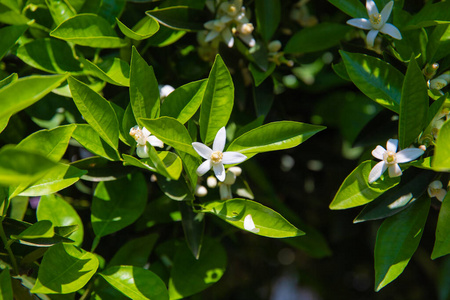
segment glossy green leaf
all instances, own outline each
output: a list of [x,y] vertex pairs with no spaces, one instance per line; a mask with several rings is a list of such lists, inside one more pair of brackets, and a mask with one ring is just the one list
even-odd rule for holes
[[256,20],[257,28],[263,38],[268,43],[277,29],[280,21],[281,15],[281,0],[257,0],[255,3]]
[[152,46],[159,47],[165,47],[172,44],[176,42],[183,37],[186,33],[186,31],[180,31],[168,28],[169,27],[162,26],[157,33],[150,38],[148,39],[147,43]]
[[18,74],[16,73],[12,73],[12,74],[6,77],[1,80],[0,81],[0,89],[10,84],[16,82],[18,78]]
[[418,201],[402,212],[384,221],[378,231],[374,254],[375,258],[375,290],[378,291],[398,277],[402,273],[418,246],[423,232],[423,228],[425,224],[430,206],[430,200],[420,199],[424,201]]
[[154,273],[149,270],[132,266],[115,266],[107,269],[100,274],[109,284],[133,300],[145,300],[149,299],[154,300],[169,300],[169,294],[163,281]]
[[407,70],[404,80],[402,91],[399,115],[399,147],[402,149],[407,148],[420,134],[426,125],[428,111],[429,101],[427,90],[427,85],[424,78],[423,73],[412,55]]
[[97,65],[93,63],[88,60],[84,59],[82,61],[84,65],[84,69],[90,74],[99,78],[109,83],[120,86],[129,86],[130,76],[130,68],[128,64],[124,61],[116,57],[111,59],[108,59]]
[[197,156],[195,157],[189,154],[179,151],[181,152],[177,152],[181,159],[183,164],[183,169],[185,170],[187,177],[187,179],[189,179],[191,186],[192,190],[196,186],[198,177],[196,171],[199,165],[199,160]]
[[28,28],[28,26],[26,25],[12,25],[14,26],[9,26],[1,28],[0,31],[0,36],[2,37],[2,41],[0,45],[0,61],[3,57],[11,47],[15,45],[16,42],[23,34]]
[[117,24],[122,33],[129,38],[138,41],[143,40],[149,38],[155,34],[159,29],[159,23],[154,19],[150,17],[146,16],[130,29],[118,19],[116,19]]
[[30,22],[30,19],[29,19],[19,11],[15,9],[12,9],[6,5],[5,1],[2,1],[2,3],[0,3],[0,22],[5,24],[18,25],[24,25]]
[[164,176],[170,174],[174,174],[167,177],[174,176],[180,176],[181,171],[182,167],[180,158],[176,154],[172,152],[164,151],[160,151],[157,155],[159,162],[164,165],[163,171],[157,169],[151,158],[139,159],[129,155],[123,154],[123,158],[126,165],[130,165],[148,170],[154,172],[158,173],[162,172]]
[[244,220],[246,216],[250,214],[252,216],[255,226],[260,231],[254,234],[268,237],[277,238],[282,238],[300,236],[305,234],[294,226],[278,213],[271,209],[262,205],[260,203],[244,199],[229,199],[231,200],[219,201],[214,201],[204,204],[202,211],[216,215],[227,222],[239,228],[244,230]]
[[160,109],[160,98],[157,79],[156,78],[152,66],[149,66],[146,62],[133,46],[132,53],[130,71],[130,98],[133,111],[136,120],[143,118],[155,118],[159,117]]
[[96,187],[91,209],[91,220],[93,229],[96,236],[101,237],[115,232],[122,229],[136,221],[143,211],[147,200],[147,186],[144,178],[141,173],[135,173],[114,181],[100,182]]
[[137,125],[137,121],[136,121],[132,110],[131,103],[128,103],[128,104],[124,112],[123,118],[122,121],[122,130],[124,134],[124,137],[129,145],[136,145],[136,142],[134,138],[129,135],[130,129],[136,125]]
[[404,29],[407,30],[418,28],[450,23],[450,3],[444,1],[439,3],[429,4],[424,6],[419,13],[412,17],[406,25]]
[[166,196],[173,200],[178,201],[191,201],[195,199],[192,190],[189,186],[184,178],[182,177],[177,180],[172,179],[167,177],[168,176],[157,175],[157,183],[160,188]]
[[138,267],[144,267],[148,262],[149,257],[158,238],[158,234],[153,233],[145,236],[130,240],[126,243],[116,252],[111,260],[108,264],[108,267],[118,265],[126,265]]
[[81,219],[75,209],[67,202],[62,198],[54,194],[49,194],[41,197],[36,212],[36,216],[39,221],[46,220],[51,221],[54,226],[62,226],[77,225],[77,230],[67,236],[71,239],[75,241],[76,245],[80,246],[83,241],[84,231],[83,223]]
[[163,25],[175,30],[192,31],[204,30],[203,24],[209,20],[206,12],[202,10],[192,8],[185,6],[174,6],[155,10],[146,11],[147,15],[155,19]]
[[[83,175],[81,179],[94,182],[107,181],[112,181],[121,178],[134,171],[132,167],[124,167],[122,161],[109,161],[105,158],[98,156],[93,156],[73,162],[71,165],[76,167],[80,169],[88,171],[87,175]],[[90,193],[90,188],[89,191],[85,192]]]
[[366,8],[364,6],[359,0],[328,0],[328,3],[329,2],[338,8],[345,13],[353,18],[366,18],[368,17]]
[[204,214],[194,212],[192,207],[188,204],[181,202],[179,204],[182,220],[183,229],[186,241],[192,253],[196,259],[199,259],[201,250],[204,232],[205,227]]
[[97,48],[119,48],[125,46],[126,42],[118,37],[108,22],[103,18],[94,14],[79,14],[63,22],[55,29],[50,34],[51,36],[60,39],[79,45]]
[[321,23],[315,26],[304,28],[293,35],[287,43],[284,49],[284,53],[310,53],[325,50],[337,45],[351,29],[351,27],[334,23]]
[[225,249],[220,245],[218,241],[209,238],[205,238],[202,247],[201,255],[198,260],[193,256],[186,244],[178,245],[176,253],[173,262],[173,266],[171,270],[169,285],[170,300],[181,299],[197,293],[207,288],[216,282],[220,280],[226,269],[227,258]]
[[100,136],[104,141],[114,149],[117,149],[118,145],[119,127],[118,121],[113,108],[109,102],[85,84],[71,77],[68,80],[73,99],[78,109],[85,119]]
[[176,149],[190,154],[197,158],[197,154],[192,146],[192,140],[185,126],[175,119],[168,117],[162,117],[153,120],[149,119],[140,119],[141,124],[146,128],[154,135],[164,142],[166,144],[171,146]]
[[288,121],[280,121],[266,124],[249,131],[241,135],[232,142],[227,149],[227,151],[235,151],[240,152],[246,155],[251,156],[262,152],[273,151],[291,148],[299,145],[318,132],[325,129],[326,127],[298,122]]
[[162,151],[159,153],[155,150],[153,146],[152,146],[147,143],[148,149],[149,159],[146,160],[147,164],[153,165],[156,170],[156,172],[168,178],[169,179],[178,180],[181,174],[182,168],[182,163],[180,157],[174,153],[166,151]]
[[10,217],[13,219],[19,220],[23,220],[29,204],[29,200],[28,197],[24,196],[19,196],[12,198],[10,196]]
[[73,138],[77,141],[88,150],[93,153],[106,158],[110,160],[114,161],[121,160],[118,152],[104,141],[98,133],[93,129],[91,125],[87,124],[78,124],[73,134]]
[[17,235],[11,235],[11,238],[16,240],[25,239],[49,238],[50,238],[54,236],[54,230],[52,222],[48,220],[43,220],[35,223],[31,226],[24,230],[24,231]]
[[102,17],[108,21],[111,25],[111,26],[115,25],[116,21],[115,23],[116,18],[120,18],[120,17],[124,10],[127,1],[125,0],[102,0],[100,8],[98,10],[98,14],[101,18]]
[[7,267],[3,269],[3,270],[0,274],[0,298],[4,300],[13,300],[13,291],[12,287],[11,280],[10,272],[8,267]]
[[161,115],[176,118],[180,123],[184,124],[196,113],[202,102],[206,86],[207,79],[191,82],[180,87],[176,89],[165,98],[161,106]]
[[439,212],[438,222],[437,223],[435,236],[436,236],[434,247],[431,256],[432,260],[450,253],[450,197],[450,193],[447,192],[446,196],[443,200]]
[[68,75],[58,75],[44,76],[36,75],[34,76],[24,77],[0,89],[0,98],[2,102],[2,108],[0,112],[0,118],[10,116],[26,108],[39,100],[49,93],[67,79]]
[[95,255],[73,245],[64,243],[59,243],[49,248],[44,255],[40,266],[36,283],[31,291],[32,293],[55,294],[66,294],[78,291],[88,282],[95,273],[99,265],[99,261]]
[[230,117],[234,102],[234,85],[230,74],[221,57],[217,55],[214,63],[209,75],[202,103],[200,111],[200,134],[202,141],[206,144],[212,143],[219,129],[223,127],[227,124]]
[[444,123],[439,131],[435,147],[435,153],[434,158],[432,162],[432,166],[435,170],[440,171],[446,171],[450,170],[450,122],[448,121]]
[[381,105],[397,113],[399,112],[401,99],[401,93],[404,77],[402,73],[389,64],[377,58],[362,54],[339,51],[343,60],[350,78],[357,87],[367,96]]
[[377,162],[370,160],[372,161],[366,161],[362,163],[350,174],[346,178],[339,189],[330,205],[330,209],[338,210],[341,209],[346,209],[363,205],[369,203],[400,182],[400,178],[390,178],[385,176],[385,179],[381,181],[377,181],[372,184],[368,185],[368,177],[371,170]]
[[76,15],[76,11],[68,4],[64,1],[58,0],[45,0],[46,3],[50,13],[56,25],[60,24],[66,20]]

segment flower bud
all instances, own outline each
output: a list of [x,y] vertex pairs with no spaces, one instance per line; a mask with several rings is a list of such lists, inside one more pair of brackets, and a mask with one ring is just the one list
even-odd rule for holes
[[210,188],[215,188],[217,185],[217,180],[215,176],[209,176],[207,179],[207,186]]
[[241,168],[237,166],[233,166],[233,167],[228,168],[228,171],[233,173],[237,176],[240,176],[242,174],[242,170]]
[[268,48],[269,52],[277,52],[281,49],[282,45],[280,41],[278,40],[273,40],[275,41],[271,41],[268,45]]
[[208,192],[206,188],[205,187],[201,185],[197,185],[195,191],[195,195],[199,197],[204,197],[206,196]]

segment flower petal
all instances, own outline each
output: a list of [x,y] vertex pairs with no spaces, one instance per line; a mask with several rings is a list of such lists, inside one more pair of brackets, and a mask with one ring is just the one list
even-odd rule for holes
[[217,163],[219,164],[213,164],[213,169],[216,176],[219,181],[223,182],[225,179],[226,175],[224,167],[222,163]]
[[222,182],[226,185],[230,185],[230,186],[234,184],[236,180],[236,175],[232,172],[228,171],[227,173],[226,171],[226,176],[224,181]]
[[221,184],[219,188],[220,198],[222,200],[231,199],[232,197],[232,195],[231,186],[226,184]]
[[256,42],[252,35],[251,34],[245,35],[241,34],[240,36],[239,34],[239,38],[244,42],[250,47],[254,47]]
[[149,157],[148,152],[147,146],[146,145],[142,146],[143,145],[137,145],[136,148],[136,153],[138,157],[143,158],[147,158]]
[[392,179],[392,177],[397,177],[402,175],[402,171],[398,164],[393,164],[395,165],[390,165],[388,169],[389,169],[389,175]]
[[142,129],[142,133],[143,133],[145,137],[149,137],[151,134],[151,132],[147,129],[144,127]]
[[261,230],[257,228],[256,227],[253,221],[251,214],[248,214],[244,219],[244,229],[245,229],[252,232],[257,233]]
[[396,139],[389,139],[387,142],[386,148],[388,152],[389,151],[396,153],[397,151],[398,144],[398,140]]
[[349,25],[362,29],[368,30],[372,29],[372,26],[369,20],[364,18],[354,18],[356,19],[351,19],[346,22]]
[[376,158],[382,160],[383,160],[383,156],[386,151],[382,146],[378,145],[372,152],[372,155]]
[[377,35],[379,31],[377,30],[370,30],[367,35],[366,38],[366,42],[368,46],[372,47],[374,46],[374,42]]
[[442,189],[443,185],[441,181],[440,180],[436,180],[434,181],[429,184],[429,188],[434,189]]
[[230,29],[228,28],[227,28],[222,31],[222,36],[225,42],[229,48],[232,48],[234,44],[234,38]]
[[212,148],[214,152],[217,151],[223,152],[225,146],[226,140],[226,131],[225,127],[221,127],[223,128],[220,128],[215,137],[213,144],[213,148]]
[[402,36],[400,32],[394,25],[387,23],[380,29],[381,32],[390,36],[398,40],[402,40]]
[[158,138],[155,136],[152,135],[147,138],[148,143],[151,143],[149,144],[155,147],[163,148],[164,147],[164,143]]
[[394,1],[390,1],[390,2],[386,4],[384,8],[382,10],[380,14],[381,14],[383,24],[384,23],[386,23],[389,18],[390,14],[391,14],[394,3]]
[[445,197],[447,193],[447,191],[443,189],[439,189],[436,193],[436,198],[440,201],[442,202]]
[[210,159],[211,155],[213,151],[207,146],[202,143],[197,142],[193,142],[192,145],[195,151],[202,157],[206,159]]
[[424,151],[418,148],[409,148],[402,150],[396,154],[397,162],[399,163],[403,163],[408,162],[414,160],[419,157],[424,153]]
[[374,1],[372,0],[367,0],[366,3],[366,7],[368,14],[368,16],[375,14],[377,14],[379,13],[376,5]]
[[246,160],[247,158],[244,154],[237,152],[224,152],[223,154],[222,163],[225,164],[237,164],[242,162]]
[[206,173],[211,169],[211,159],[210,161],[209,159],[205,161],[198,167],[196,172],[198,176],[202,176]]
[[385,171],[387,167],[387,164],[383,161],[381,161],[375,165],[372,169],[369,174],[368,181],[369,183],[373,183],[374,182],[381,177],[381,176]]
[[211,30],[213,31],[209,31],[205,38],[205,42],[209,42],[216,38],[219,34],[219,32],[217,31]]

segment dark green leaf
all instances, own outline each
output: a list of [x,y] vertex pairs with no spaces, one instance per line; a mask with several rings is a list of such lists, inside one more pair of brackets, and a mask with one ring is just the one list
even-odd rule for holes
[[204,231],[205,227],[204,214],[194,212],[192,207],[186,203],[180,202],[179,205],[182,218],[182,223],[186,241],[189,248],[196,259],[199,259],[202,245]]
[[159,9],[157,10],[146,11],[147,15],[154,18],[163,25],[176,30],[193,31],[204,30],[203,24],[208,21],[208,17],[205,11],[192,8],[185,6],[171,6],[173,7]]
[[108,267],[116,265],[128,265],[138,267],[144,267],[148,262],[149,257],[158,238],[158,234],[153,233],[142,237],[131,240],[124,244],[115,254],[109,263]]
[[1,299],[6,300],[13,300],[13,292],[11,283],[11,279],[10,272],[8,267],[4,268],[0,275],[0,295]]
[[432,162],[432,166],[435,170],[440,171],[446,171],[450,170],[450,121],[446,121],[443,125],[439,131],[435,147],[435,153],[434,158]]
[[14,26],[9,26],[1,28],[0,31],[0,36],[2,37],[2,41],[0,45],[0,61],[3,57],[7,52],[16,42],[23,34],[28,28],[28,26],[26,25],[12,25]]
[[257,28],[263,38],[266,42],[270,41],[278,26],[280,21],[281,15],[281,5],[280,0],[256,0],[255,4],[256,16]]
[[368,16],[367,11],[363,4],[358,0],[328,0],[328,1],[339,9],[353,18],[367,18]]
[[51,221],[46,220],[42,220],[35,223],[31,226],[24,230],[24,231],[17,235],[11,235],[11,239],[17,240],[26,239],[48,238],[50,238],[54,236],[54,231],[53,226]]
[[448,191],[446,196],[443,200],[442,204],[440,208],[438,221],[436,229],[436,237],[434,247],[431,256],[432,260],[450,253],[450,195]]
[[157,175],[157,181],[158,185],[165,195],[171,199],[177,201],[190,201],[195,199],[189,186],[184,178],[182,177],[177,180],[173,180],[165,176]]

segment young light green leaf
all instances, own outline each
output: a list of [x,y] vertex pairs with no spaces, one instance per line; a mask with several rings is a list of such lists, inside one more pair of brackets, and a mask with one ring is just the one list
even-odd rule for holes
[[113,161],[121,160],[118,151],[106,143],[97,132],[93,129],[91,125],[87,124],[78,124],[73,134],[73,138],[77,141],[84,147],[91,152],[98,155]]
[[124,61],[119,58],[115,57],[116,58],[108,59],[97,65],[93,63],[86,59],[80,60],[83,62],[86,72],[103,80],[109,83],[120,86],[130,86],[130,68],[128,64]]
[[277,238],[282,238],[300,236],[305,234],[294,226],[278,213],[271,209],[262,205],[262,204],[246,199],[229,199],[231,200],[219,201],[212,201],[204,204],[202,211],[216,215],[227,222],[241,229],[248,230],[244,228],[244,221],[247,215],[251,215],[257,229],[260,230],[254,234],[268,237]]
[[446,171],[450,170],[450,120],[444,123],[439,131],[435,147],[435,153],[434,158],[432,162],[432,167],[437,171]]
[[200,134],[202,141],[206,144],[212,143],[219,129],[223,127],[227,124],[231,114],[234,102],[234,85],[230,74],[220,55],[217,55],[214,63],[209,75],[200,111]]
[[119,265],[126,265],[138,267],[144,267],[148,262],[149,257],[157,240],[159,235],[155,233],[144,236],[131,240],[126,243],[116,252],[111,260],[108,264],[108,267]]
[[401,100],[401,91],[404,78],[403,74],[391,65],[377,58],[362,54],[339,51],[343,60],[350,78],[357,87],[367,96],[381,105],[397,113],[399,112]]
[[435,236],[436,236],[434,247],[431,256],[432,260],[450,253],[450,194],[448,191],[446,197],[443,199],[441,207],[440,207],[438,220],[436,228],[436,232]]
[[24,239],[50,238],[54,236],[54,230],[52,222],[48,220],[43,220],[35,223],[31,226],[24,230],[24,231],[17,235],[11,235],[11,239],[17,240]]
[[0,61],[3,57],[7,52],[16,42],[23,34],[28,28],[28,26],[26,25],[15,25],[11,26],[7,26],[0,29],[0,35],[2,38],[2,42],[0,45]]
[[28,197],[24,196],[15,196],[17,197],[10,198],[10,215],[9,213],[10,218],[23,221],[24,217],[29,205],[29,201]]
[[149,159],[145,160],[148,165],[153,165],[156,170],[156,172],[168,178],[169,179],[178,180],[181,174],[182,168],[182,164],[181,160],[178,155],[172,152],[162,151],[159,153],[155,150],[153,146],[152,146],[147,143],[148,149]]
[[127,266],[123,265],[121,266],[117,266],[111,267],[105,270],[100,274],[110,285],[131,299],[138,300],[169,300],[169,294],[163,281],[154,273],[149,270],[133,266]]
[[300,122],[286,121],[279,121],[266,124],[249,131],[241,135],[232,142],[227,149],[227,151],[235,151],[240,152],[248,156],[263,152],[280,150],[295,147],[302,143],[315,134],[326,128],[324,126],[312,125]]
[[375,290],[378,291],[398,277],[404,270],[419,244],[427,217],[430,205],[430,199],[421,199],[407,209],[400,213],[385,220],[380,227],[378,231],[374,254],[375,258]]
[[132,53],[130,71],[130,98],[133,111],[136,120],[143,118],[155,118],[159,117],[160,111],[160,98],[158,84],[152,67],[148,65],[144,59],[140,55],[137,50],[133,46]]
[[46,220],[51,221],[54,226],[62,226],[77,225],[77,230],[68,236],[69,238],[74,240],[76,245],[79,246],[83,242],[84,230],[83,223],[81,219],[75,209],[67,202],[62,198],[54,194],[49,194],[41,197],[36,212],[36,216],[39,221]]
[[364,6],[359,0],[328,0],[328,1],[339,9],[353,18],[366,18],[368,17],[366,8]]
[[8,267],[4,268],[0,275],[0,298],[4,300],[13,300],[13,291],[11,281],[10,271]]
[[419,67],[413,55],[412,54],[407,70],[402,89],[399,117],[399,147],[402,149],[407,148],[420,134],[426,125],[428,111],[429,101],[427,85],[424,78],[422,70]]
[[280,21],[281,15],[281,0],[258,0],[255,2],[256,18],[257,26],[258,30],[261,34],[265,42],[269,42],[278,27]]
[[192,8],[185,6],[174,6],[155,10],[146,11],[147,15],[155,19],[163,25],[176,30],[191,31],[195,31],[204,30],[203,24],[208,21],[207,13],[203,10]]
[[94,14],[79,14],[66,20],[50,33],[51,36],[60,39],[82,46],[87,46],[95,48],[119,48],[125,46],[127,42],[119,38],[108,22],[103,18]]
[[130,29],[118,19],[116,18],[117,25],[123,34],[129,38],[134,40],[139,41],[149,38],[155,34],[159,29],[159,23],[154,19],[147,16],[142,19],[131,29]]
[[94,193],[94,197],[91,210],[91,220],[93,229],[96,236],[101,237],[115,232],[133,223],[143,212],[147,199],[147,188],[144,177],[141,173],[135,173],[114,181],[100,182],[97,186]]
[[85,84],[71,77],[68,80],[73,99],[78,109],[85,119],[100,136],[104,141],[114,149],[117,149],[118,145],[119,127],[118,121],[113,108],[109,102]]
[[99,261],[95,255],[71,244],[59,243],[48,249],[43,258],[40,266],[36,283],[31,291],[32,293],[55,294],[66,294],[78,291],[88,282],[95,273],[99,265]]

